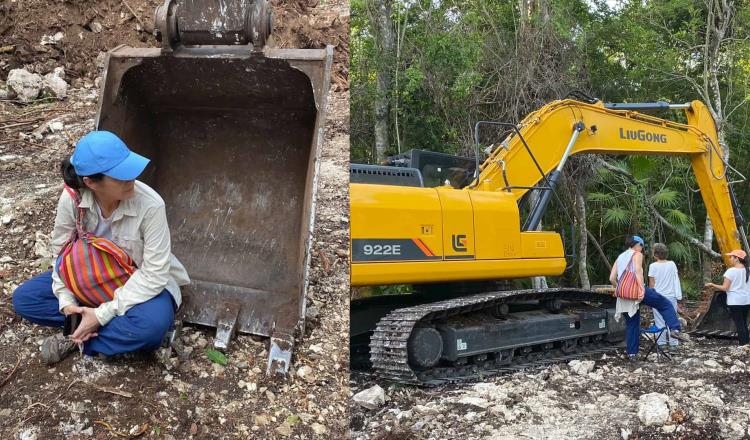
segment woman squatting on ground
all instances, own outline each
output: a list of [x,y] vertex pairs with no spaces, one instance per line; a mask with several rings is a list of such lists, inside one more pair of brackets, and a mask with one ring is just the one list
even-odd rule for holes
[[[51,242],[56,261],[53,270],[30,279],[16,289],[12,298],[15,311],[23,318],[42,326],[63,327],[67,315],[79,314],[79,325],[69,338],[60,333],[49,337],[42,343],[42,359],[47,365],[60,361],[79,346],[86,355],[101,354],[108,356],[140,350],[156,350],[172,324],[175,311],[181,303],[180,286],[190,283],[185,267],[171,253],[171,239],[163,200],[153,189],[136,179],[150,163],[148,159],[130,151],[121,139],[108,131],[93,131],[80,139],[70,160],[62,162],[61,169],[66,186],[59,200]],[[96,241],[107,244],[115,253],[105,255],[87,246]],[[68,251],[79,231],[92,235],[86,240],[79,240],[78,254]],[[105,278],[120,267],[129,267],[121,278]],[[114,268],[115,262],[114,254],[127,263]]]

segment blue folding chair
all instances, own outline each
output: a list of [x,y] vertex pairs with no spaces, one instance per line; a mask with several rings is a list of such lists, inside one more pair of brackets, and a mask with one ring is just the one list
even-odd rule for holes
[[658,343],[659,338],[666,332],[667,344],[669,343],[670,334],[667,327],[658,327],[653,323],[649,328],[640,328],[640,336],[650,345],[644,355],[644,361],[652,353],[657,353],[657,362],[664,358],[668,360],[672,359],[670,354],[665,351]]

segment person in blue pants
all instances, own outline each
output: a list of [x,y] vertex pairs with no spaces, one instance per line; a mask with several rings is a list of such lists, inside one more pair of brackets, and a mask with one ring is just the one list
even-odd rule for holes
[[[677,339],[685,340],[685,336],[680,333],[681,326],[673,305],[667,298],[652,288],[646,288],[644,297],[641,303],[651,307],[658,311],[664,318],[666,326],[669,330],[671,336]],[[626,350],[629,356],[633,356],[637,355],[639,351],[639,346],[641,322],[640,313],[638,309],[632,317],[627,313],[622,313],[626,321]]]
[[616,311],[616,320],[623,316],[626,321],[626,351],[631,360],[637,356],[639,350],[640,332],[640,314],[639,309],[641,303],[658,310],[664,319],[670,336],[676,339],[685,341],[689,339],[680,332],[681,326],[676,311],[669,300],[652,288],[645,288],[643,267],[643,256],[642,252],[645,246],[645,241],[641,237],[633,235],[626,240],[626,250],[619,255],[612,268],[609,279],[615,288],[627,270],[634,273],[639,284],[644,286],[645,290],[642,300],[638,301],[617,298]]
[[[101,354],[109,356],[140,350],[155,350],[160,347],[163,337],[173,323],[174,315],[174,302],[169,292],[165,289],[160,294],[153,298],[130,308],[124,315],[116,317],[98,329],[97,336],[91,338],[83,343],[83,352],[88,355]],[[50,327],[63,327],[65,316],[58,308],[59,302],[52,289],[52,271],[37,276],[25,282],[14,291],[12,298],[13,307],[18,315],[35,324]]]
[[[92,131],[79,140],[71,157],[62,161],[60,169],[65,186],[59,198],[51,241],[51,253],[57,256],[53,270],[28,280],[15,290],[12,300],[16,313],[26,320],[45,326],[63,327],[67,315],[78,315],[80,319],[77,327],[68,337],[61,332],[44,339],[41,348],[42,359],[47,365],[58,362],[80,346],[86,354],[98,353],[110,356],[140,350],[152,350],[159,347],[163,337],[173,322],[175,311],[181,304],[181,286],[189,284],[190,280],[185,268],[171,252],[171,238],[167,220],[165,203],[156,191],[137,179],[150,160],[133,152],[116,134],[106,131]],[[131,257],[134,269],[128,276],[112,281],[107,290],[100,287],[106,283],[99,271],[80,269],[84,266],[93,266],[94,259],[78,259],[79,268],[59,257],[76,230],[105,239]],[[65,276],[59,276],[61,267]]]

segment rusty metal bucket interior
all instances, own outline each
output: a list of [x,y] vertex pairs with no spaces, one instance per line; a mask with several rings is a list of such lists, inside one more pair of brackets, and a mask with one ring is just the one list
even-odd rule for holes
[[237,331],[273,337],[278,331],[292,334],[295,326],[303,322],[308,260],[315,201],[314,195],[331,62],[331,49],[309,50],[268,50],[261,55],[242,48],[185,49],[175,54],[163,55],[159,49],[139,49],[122,46],[108,53],[96,127],[117,133],[132,150],[151,159],[151,163],[139,179],[153,187],[164,198],[172,239],[172,251],[188,270],[192,284],[183,287],[183,317],[187,322],[215,326],[228,315],[235,315]]
[[737,333],[736,328],[729,312],[727,305],[727,296],[725,292],[717,291],[713,296],[706,311],[698,320],[695,327],[691,333],[704,336],[723,337],[736,337]]

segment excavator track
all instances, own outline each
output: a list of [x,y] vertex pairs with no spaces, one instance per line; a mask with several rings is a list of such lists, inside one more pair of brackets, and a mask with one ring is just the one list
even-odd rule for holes
[[559,340],[557,346],[535,351],[531,348],[539,344],[532,343],[525,346],[512,348],[509,358],[496,359],[486,356],[477,357],[471,362],[442,363],[431,368],[420,370],[413,368],[409,363],[408,343],[414,329],[432,322],[480,312],[493,307],[517,302],[555,300],[580,303],[585,302],[612,302],[612,297],[591,290],[569,289],[545,289],[543,290],[499,291],[425,304],[393,310],[379,321],[372,335],[370,345],[370,358],[375,374],[382,378],[401,383],[425,386],[433,386],[479,380],[490,376],[578,358],[584,355],[602,353],[615,349],[619,346],[605,337],[597,338],[574,338],[567,340]]

